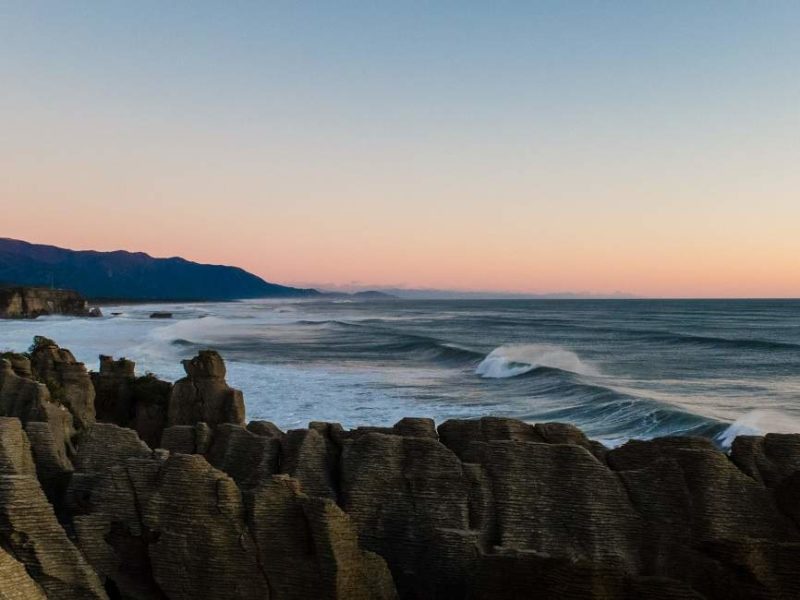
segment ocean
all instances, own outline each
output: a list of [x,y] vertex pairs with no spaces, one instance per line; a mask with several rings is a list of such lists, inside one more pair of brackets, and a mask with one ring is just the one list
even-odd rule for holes
[[[249,419],[271,420],[283,429],[306,427],[309,421],[335,421],[347,426],[392,424],[404,416],[430,416],[440,423],[446,419],[505,416],[532,422],[560,421],[576,424],[591,437],[613,447],[629,439],[679,434],[705,436],[726,449],[736,435],[772,432],[800,432],[800,301],[738,300],[413,300],[360,301],[331,300],[323,301],[255,301],[105,306],[103,319],[48,317],[30,321],[0,321],[0,350],[25,350],[35,335],[46,335],[70,350],[91,369],[97,369],[99,353],[136,360],[138,372],[174,380],[184,375],[179,362],[208,347],[220,351],[228,365],[228,383],[244,391]],[[172,311],[174,320],[149,319],[153,311]]]

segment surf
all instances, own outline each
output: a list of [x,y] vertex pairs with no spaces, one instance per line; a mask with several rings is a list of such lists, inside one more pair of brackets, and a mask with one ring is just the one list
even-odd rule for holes
[[594,366],[583,361],[576,353],[556,345],[542,344],[510,344],[497,347],[488,354],[475,368],[475,373],[479,376],[486,379],[502,379],[520,376],[542,367],[560,370],[582,375],[596,376],[600,375],[600,371]]

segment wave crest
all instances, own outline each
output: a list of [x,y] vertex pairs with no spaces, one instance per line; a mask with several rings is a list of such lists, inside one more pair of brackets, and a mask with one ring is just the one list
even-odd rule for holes
[[498,347],[488,354],[476,367],[475,373],[481,377],[493,379],[519,376],[538,368],[545,367],[586,375],[600,375],[599,371],[594,367],[583,362],[576,353],[554,345],[538,344],[512,344]]
[[800,421],[796,418],[781,411],[769,409],[754,409],[744,414],[731,424],[723,431],[717,435],[714,439],[723,449],[729,449],[736,437],[743,436],[762,435],[766,433],[797,433],[800,429]]

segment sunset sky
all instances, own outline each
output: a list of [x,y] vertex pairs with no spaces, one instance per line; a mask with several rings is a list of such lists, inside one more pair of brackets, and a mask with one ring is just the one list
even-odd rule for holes
[[572,2],[39,2],[0,2],[0,236],[81,249],[124,249],[241,266],[273,282],[325,285],[400,286],[531,292],[620,291],[647,296],[800,296],[800,1]]

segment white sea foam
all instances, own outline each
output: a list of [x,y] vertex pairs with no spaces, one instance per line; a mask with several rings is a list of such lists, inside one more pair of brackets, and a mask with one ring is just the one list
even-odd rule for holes
[[476,374],[484,378],[508,378],[520,375],[539,367],[547,367],[587,375],[599,375],[598,370],[584,362],[573,352],[555,345],[537,344],[512,344],[501,346],[495,349],[478,364],[475,370]]
[[152,338],[161,341],[169,342],[180,339],[196,342],[201,341],[205,342],[216,337],[221,337],[231,331],[235,325],[229,320],[214,316],[181,320],[173,322],[166,326],[155,329],[150,334]]
[[778,411],[763,409],[755,409],[744,414],[716,437],[717,442],[724,448],[729,448],[737,436],[746,435],[761,435],[767,432],[776,433],[797,433],[800,429],[800,420]]
[[[219,350],[227,360],[229,384],[244,391],[249,417],[271,420],[285,428],[299,427],[311,420],[341,421],[346,427],[362,424],[387,425],[411,413],[442,420],[496,414],[533,421],[552,420],[575,422],[608,445],[618,445],[630,437],[644,438],[687,431],[707,424],[723,431],[715,441],[727,447],[738,434],[800,431],[800,412],[795,406],[800,393],[796,355],[786,350],[757,349],[771,359],[769,370],[764,359],[749,368],[755,350],[727,348],[722,352],[688,346],[678,354],[673,344],[630,344],[628,339],[629,315],[608,308],[609,318],[620,325],[621,337],[597,338],[592,329],[583,327],[584,315],[563,308],[563,316],[580,320],[569,346],[534,344],[501,345],[512,323],[521,339],[561,339],[563,322],[551,330],[546,321],[524,318],[492,301],[467,311],[459,303],[415,306],[361,302],[342,304],[326,302],[256,301],[204,304],[180,303],[102,307],[106,317],[97,319],[53,317],[19,321],[0,320],[0,350],[25,350],[35,334],[53,338],[91,369],[97,369],[99,353],[135,360],[139,374],[149,371],[169,381],[185,375],[180,362],[205,347]],[[578,382],[569,376],[523,377],[539,366],[601,378]],[[476,360],[469,351],[484,344],[498,348],[482,358],[476,376],[464,376],[463,366]],[[601,354],[609,366],[599,373],[597,364],[583,359]],[[154,311],[172,312],[172,320],[150,319]],[[326,325],[338,321],[362,328]],[[403,351],[390,352],[398,343]],[[419,340],[404,341],[407,334]]]

